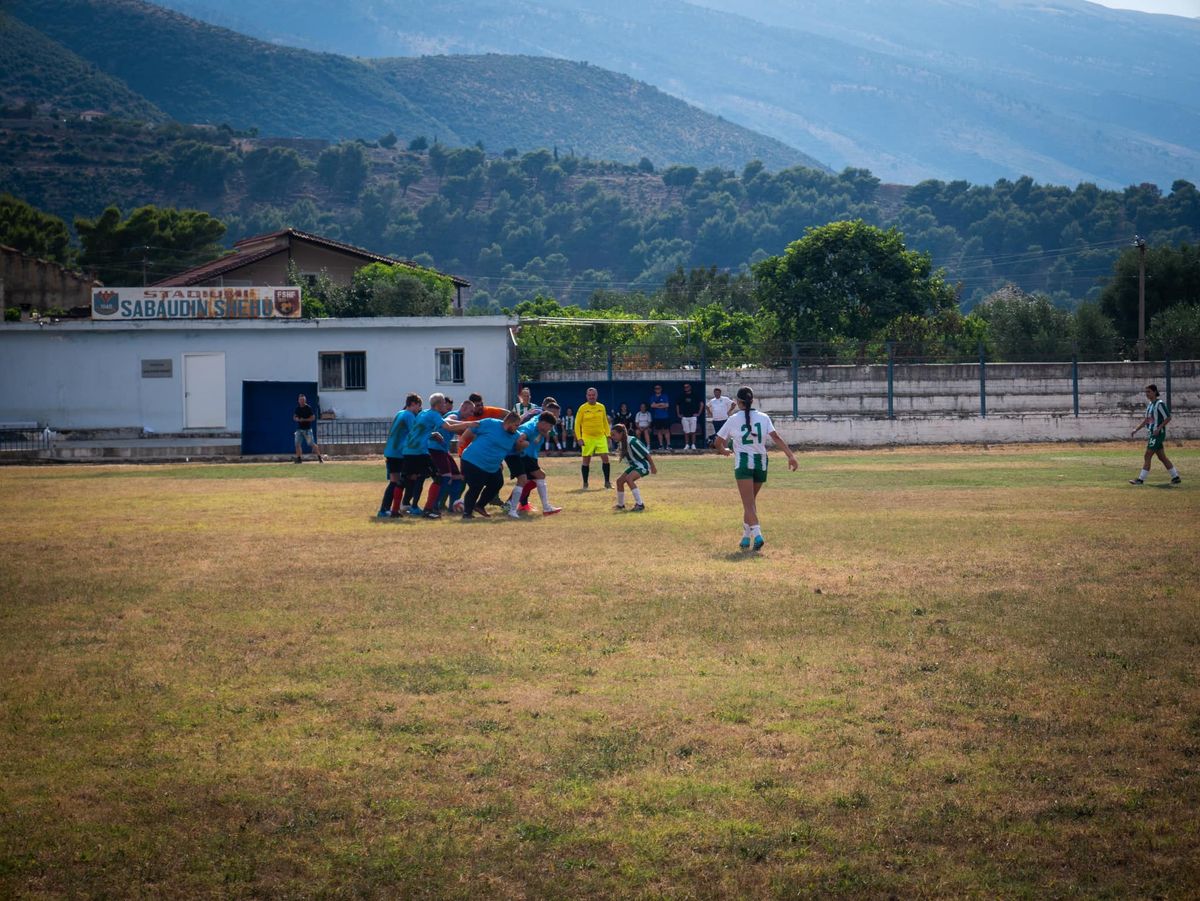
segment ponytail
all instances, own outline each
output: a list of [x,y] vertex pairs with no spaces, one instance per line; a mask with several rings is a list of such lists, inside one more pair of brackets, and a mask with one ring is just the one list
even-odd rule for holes
[[754,394],[752,388],[748,386],[743,386],[738,389],[736,395],[739,401],[743,403],[745,418],[745,424],[748,428],[751,424],[751,414],[753,406]]
[[628,435],[628,429],[623,425],[619,423],[613,426],[613,431],[618,433],[618,439],[620,443],[619,458],[629,460]]

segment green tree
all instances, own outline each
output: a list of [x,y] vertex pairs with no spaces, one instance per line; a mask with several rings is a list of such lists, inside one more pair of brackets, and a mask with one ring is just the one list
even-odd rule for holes
[[29,255],[65,264],[71,263],[70,233],[63,219],[42,212],[24,201],[7,194],[0,194],[0,243],[13,247]]
[[429,147],[428,139],[424,136],[419,136],[412,139],[408,145],[408,150],[414,152],[425,152]]
[[393,130],[389,132],[378,139],[379,146],[385,149],[390,149],[396,146],[398,139]]
[[[1200,244],[1180,243],[1177,247],[1167,246],[1147,247],[1145,265],[1145,307],[1147,324],[1158,314],[1177,304],[1200,304]],[[1101,308],[1114,322],[1122,337],[1132,344],[1138,336],[1138,248],[1130,247],[1123,252],[1115,264],[1113,276],[1100,294]]]
[[414,162],[407,162],[398,167],[396,174],[396,180],[402,191],[402,196],[406,197],[408,188],[420,181],[424,173],[422,168]]
[[929,315],[956,305],[956,296],[940,270],[934,271],[929,255],[906,249],[902,234],[894,228],[884,231],[859,220],[835,222],[807,229],[803,238],[788,245],[784,254],[755,263],[756,293],[762,308],[776,317],[783,337],[788,340],[866,339],[881,326],[902,314]]
[[998,359],[1007,361],[1070,360],[1073,351],[1072,317],[1070,313],[1055,306],[1045,294],[1031,295],[1010,284],[987,298],[972,311],[987,323],[988,346],[991,352]]
[[277,197],[293,186],[297,177],[304,168],[303,160],[293,149],[274,147],[270,148],[260,147],[248,152],[242,160],[242,171],[249,193],[255,197]]
[[322,182],[333,190],[355,199],[365,183],[369,170],[369,165],[365,149],[359,143],[343,143],[327,149],[320,154],[317,163],[317,173]]
[[171,176],[173,180],[190,185],[199,193],[220,195],[224,193],[226,182],[237,166],[237,157],[224,148],[212,144],[196,141],[185,141],[174,144],[169,155]]
[[226,230],[225,224],[203,211],[143,206],[135,210],[124,220],[118,207],[109,207],[96,219],[76,218],[74,225],[83,247],[79,262],[107,285],[124,286],[152,283],[221,256],[224,250],[218,242]]
[[692,186],[699,176],[699,170],[694,166],[683,166],[675,165],[664,170],[661,175],[664,185],[668,187],[679,187],[685,189]]
[[1147,336],[1151,352],[1157,357],[1170,357],[1176,359],[1200,359],[1200,303],[1187,303],[1174,305],[1156,315],[1151,321]]
[[362,311],[359,315],[382,316],[444,316],[450,312],[453,295],[453,285],[448,278],[430,270],[411,266],[374,263],[358,270],[353,277],[350,293],[356,297]]
[[1097,302],[1084,302],[1078,306],[1073,315],[1071,326],[1071,334],[1075,345],[1075,349],[1080,359],[1101,361],[1118,359],[1121,344],[1120,337],[1112,321],[1101,309]]

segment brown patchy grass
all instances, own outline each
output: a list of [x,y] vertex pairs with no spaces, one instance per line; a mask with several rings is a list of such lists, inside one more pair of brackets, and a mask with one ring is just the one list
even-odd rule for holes
[[1192,895],[1200,884],[1200,654],[1197,452],[1173,450],[1188,482],[1178,489],[1128,488],[1136,448],[1043,448],[804,454],[797,475],[775,470],[762,502],[768,549],[755,557],[737,552],[739,512],[725,460],[669,458],[646,484],[647,515],[612,514],[606,492],[576,493],[575,461],[552,462],[552,492],[567,514],[521,522],[370,523],[382,487],[377,464],[0,469],[6,528],[0,539],[0,895],[502,897],[913,895]]

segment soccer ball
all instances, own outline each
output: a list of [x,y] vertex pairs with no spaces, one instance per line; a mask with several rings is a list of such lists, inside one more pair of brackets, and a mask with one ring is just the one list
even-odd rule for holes
[[464,513],[464,503],[462,500],[458,500],[453,503],[452,512],[457,513]]

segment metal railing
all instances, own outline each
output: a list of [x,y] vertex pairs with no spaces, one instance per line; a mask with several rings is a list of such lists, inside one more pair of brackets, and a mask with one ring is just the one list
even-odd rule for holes
[[386,443],[391,423],[391,419],[381,419],[377,420],[319,420],[317,424],[316,437],[319,444],[324,445],[375,444]]
[[51,447],[51,438],[45,430],[7,429],[0,429],[0,453],[9,452],[17,453],[47,450]]

